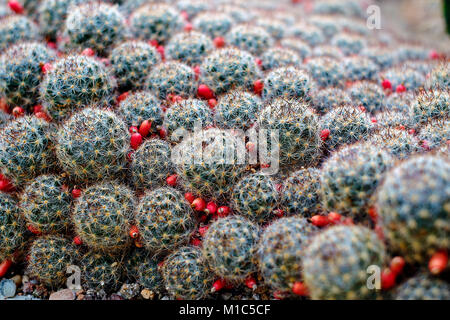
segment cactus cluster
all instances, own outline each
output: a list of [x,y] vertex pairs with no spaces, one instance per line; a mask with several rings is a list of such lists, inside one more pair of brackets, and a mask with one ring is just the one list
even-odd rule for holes
[[39,29],[38,25],[36,24],[30,19],[24,16],[16,15],[10,15],[0,19],[0,50],[2,51],[6,49],[10,46],[19,42],[26,41],[36,41],[40,40]]
[[355,105],[360,107],[364,107],[367,112],[371,113],[375,113],[379,111],[383,111],[385,106],[384,105],[385,94],[381,87],[371,82],[361,81],[363,82],[358,82],[350,88],[350,94],[352,101]]
[[431,91],[422,91],[416,98],[411,105],[411,109],[412,119],[415,125],[422,125],[434,119],[444,119],[449,117],[450,113],[450,95],[447,91],[433,90]]
[[357,57],[347,57],[344,61],[344,66],[346,77],[349,81],[374,80],[376,80],[377,75],[378,77],[379,68],[373,61],[368,58],[356,56]]
[[1,243],[0,252],[0,260],[10,259],[17,249],[21,249],[24,245],[26,240],[25,235],[25,223],[22,216],[16,199],[6,193],[0,192],[0,239]]
[[349,94],[345,91],[338,88],[331,87],[329,88],[322,89],[315,92],[311,95],[312,105],[316,111],[320,114],[324,114],[337,108],[344,106],[351,105],[351,100]]
[[193,20],[193,26],[197,29],[213,38],[220,37],[224,37],[228,32],[231,28],[234,22],[233,18],[228,14],[221,12],[202,12],[196,16]]
[[299,55],[294,51],[290,49],[282,48],[272,48],[274,49],[269,49],[262,54],[261,58],[262,62],[262,66],[263,70],[271,70],[276,68],[288,66],[290,65],[295,66],[299,66],[302,61]]
[[81,275],[81,280],[84,287],[87,288],[99,290],[103,290],[107,292],[118,290],[121,284],[120,282],[123,269],[123,264],[120,259],[107,253],[103,253],[92,251],[90,251],[80,257]]
[[119,104],[117,111],[117,115],[123,119],[127,127],[139,127],[143,121],[147,120],[151,122],[151,132],[157,132],[159,128],[163,123],[163,112],[160,100],[150,93],[145,91],[138,91],[130,94],[122,101]]
[[165,53],[168,59],[179,60],[179,61],[191,66],[199,65],[202,61],[204,57],[208,55],[213,49],[213,43],[211,39],[206,35],[198,32],[193,31],[191,32],[179,33],[171,38],[166,47]]
[[393,298],[396,300],[450,300],[450,287],[448,283],[444,281],[434,278],[426,273],[421,273],[409,279],[400,285],[395,291]]
[[293,66],[283,67],[277,68],[268,73],[264,81],[264,86],[262,96],[264,100],[268,100],[279,97],[286,98],[304,98],[305,100],[309,100],[309,94],[312,89],[313,85],[311,78],[306,72]]
[[242,25],[239,25],[232,28],[226,36],[226,42],[230,44],[248,52],[254,55],[258,56],[262,54],[266,50],[273,45],[274,41],[269,33],[262,27]]
[[422,151],[423,149],[420,144],[418,139],[406,131],[393,128],[385,128],[376,133],[377,134],[372,135],[369,141],[378,147],[386,150],[394,157],[400,159],[404,159],[408,158],[413,155]]
[[330,87],[339,86],[341,79],[345,77],[345,72],[343,66],[335,59],[327,57],[318,57],[314,58],[308,59],[307,65],[309,72],[316,83],[320,87]]

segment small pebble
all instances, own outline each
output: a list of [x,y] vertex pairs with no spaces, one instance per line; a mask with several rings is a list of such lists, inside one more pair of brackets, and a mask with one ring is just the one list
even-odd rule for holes
[[17,287],[14,281],[9,279],[2,279],[4,280],[0,281],[0,296],[2,296],[6,298],[10,298],[15,296]]
[[49,300],[75,300],[75,294],[73,290],[68,289],[65,289],[58,291],[51,294]]

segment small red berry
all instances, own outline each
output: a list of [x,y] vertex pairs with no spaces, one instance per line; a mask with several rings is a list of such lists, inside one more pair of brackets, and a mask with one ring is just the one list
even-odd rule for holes
[[275,217],[276,216],[280,218],[284,216],[284,211],[281,209],[278,209],[274,210]]
[[378,214],[376,208],[372,206],[368,209],[368,213],[371,218],[374,222],[377,222],[378,218]]
[[198,230],[199,233],[203,238],[209,228],[209,226],[202,226],[204,227],[200,227]]
[[81,54],[87,56],[94,56],[95,54],[94,50],[90,48],[87,48],[83,50]]
[[330,223],[332,224],[336,224],[341,222],[342,216],[339,214],[335,212],[330,212],[327,217]]
[[79,198],[81,195],[81,191],[80,189],[76,189],[76,188],[72,190],[72,197],[75,199]]
[[57,44],[55,42],[49,41],[48,40],[47,45],[50,49],[56,50],[57,48]]
[[322,140],[322,141],[326,141],[329,138],[330,134],[330,130],[328,129],[323,129],[320,134],[320,136]]
[[186,192],[184,196],[187,201],[191,204],[192,204],[192,203],[195,199],[195,198],[194,194],[193,194],[189,192]]
[[0,191],[7,192],[11,191],[15,188],[14,187],[8,178],[7,178],[1,174],[0,175]]
[[408,133],[412,135],[416,134],[415,133],[415,129],[410,129],[409,131],[408,129]]
[[167,130],[163,127],[159,129],[158,132],[159,135],[161,139],[163,139],[167,137]]
[[224,288],[225,284],[226,284],[224,280],[222,279],[218,279],[220,280],[215,281],[211,290],[212,293],[217,292]]
[[217,212],[217,205],[213,202],[209,202],[206,207],[205,212],[205,213],[213,215],[214,214]]
[[166,181],[169,186],[175,187],[177,185],[178,175],[176,174],[174,174],[167,177]]
[[165,50],[164,46],[160,45],[159,44],[156,48],[156,49],[160,55],[162,60],[166,59],[165,58]]
[[389,269],[386,269],[382,272],[381,277],[381,285],[383,290],[388,290],[395,286],[396,280],[396,274],[394,273]]
[[220,218],[221,217],[225,217],[229,215],[231,211],[229,207],[227,206],[222,206],[218,208],[217,212]]
[[131,126],[129,129],[129,133],[132,134],[138,132],[138,128],[135,126]]
[[365,107],[361,105],[361,106],[358,107],[361,112],[366,112],[366,108]]
[[200,98],[207,99],[212,99],[214,98],[214,94],[213,92],[207,85],[201,84],[198,88],[197,93]]
[[274,299],[277,300],[283,300],[284,298],[284,294],[280,291],[274,291],[273,294]]
[[11,260],[7,259],[0,264],[0,278],[4,277],[8,271],[9,269],[12,265],[13,264]]
[[208,100],[208,104],[210,108],[210,109],[214,109],[215,108],[217,104],[217,100],[213,98]]
[[201,240],[197,238],[193,238],[192,240],[191,238],[190,244],[194,246],[198,246],[197,247],[201,246],[202,242]]
[[139,231],[137,227],[133,225],[130,229],[129,234],[129,236],[133,239],[137,239],[139,236]]
[[371,117],[371,119],[370,119],[372,123],[377,123],[377,119],[375,117]]
[[314,215],[311,219],[312,224],[318,227],[323,227],[329,224],[329,221],[327,217],[322,215]]
[[152,40],[148,41],[149,44],[154,47],[158,47],[159,45],[157,41],[158,40]]
[[264,84],[262,80],[256,80],[253,85],[253,90],[255,94],[260,95],[262,94],[264,86]]
[[194,210],[199,211],[204,211],[206,207],[206,202],[201,198],[196,198],[191,204],[194,209]]
[[35,105],[33,108],[33,112],[36,113],[44,111],[44,109],[42,105]]
[[52,64],[48,63],[46,63],[42,65],[41,69],[44,74],[48,73],[53,67]]
[[406,91],[406,87],[402,84],[398,85],[396,88],[396,92],[398,93],[402,93]]
[[39,111],[41,112],[38,112],[35,114],[36,118],[42,119],[49,122],[51,119],[45,112]]
[[27,228],[30,232],[36,235],[40,235],[41,234],[40,230],[31,225],[28,225]]
[[383,89],[388,90],[388,89],[392,89],[392,84],[388,79],[384,79],[382,82],[382,85]]
[[193,27],[193,26],[192,24],[188,22],[189,23],[186,23],[184,27],[184,31],[188,32],[192,31]]
[[19,14],[23,14],[24,12],[24,8],[21,3],[16,0],[10,0],[8,3],[9,8],[15,13]]
[[292,288],[292,292],[297,295],[302,296],[307,296],[309,295],[308,290],[306,286],[303,282],[295,282]]
[[440,274],[447,267],[448,261],[448,254],[446,251],[442,250],[443,251],[439,251],[434,254],[433,255],[429,261],[428,268],[431,273],[435,275]]
[[213,41],[216,48],[221,48],[225,46],[225,41],[223,37],[215,37]]
[[125,92],[120,95],[119,96],[117,99],[118,104],[119,103],[126,99],[128,97],[129,93],[130,92]]
[[261,66],[263,62],[262,61],[261,59],[257,58],[256,57],[255,61],[258,66]]
[[143,137],[147,137],[151,130],[152,122],[148,120],[144,120],[141,124],[139,128],[139,132]]
[[136,150],[142,144],[143,140],[142,135],[140,133],[136,132],[131,135],[130,144],[132,148]]
[[75,236],[73,240],[74,244],[78,245],[82,245],[83,242],[82,241],[80,237],[79,236]]
[[393,258],[390,263],[390,269],[393,273],[397,275],[401,273],[405,265],[405,261],[403,257],[397,256]]
[[429,54],[430,59],[436,60],[440,59],[440,54],[435,50],[431,50]]
[[181,11],[183,12],[180,12],[181,17],[185,20],[189,20],[189,16],[187,12],[185,11]]
[[197,81],[200,75],[201,71],[201,70],[200,66],[196,65],[198,66],[193,67],[193,70],[195,74],[196,78]]
[[13,116],[17,118],[21,117],[23,116],[25,112],[23,108],[19,107],[15,107],[12,111]]
[[252,290],[256,290],[257,286],[257,282],[256,281],[253,277],[248,277],[250,278],[245,279],[245,284],[248,288]]

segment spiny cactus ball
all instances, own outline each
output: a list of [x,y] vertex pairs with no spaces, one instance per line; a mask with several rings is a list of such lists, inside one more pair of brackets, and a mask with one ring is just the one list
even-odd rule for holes
[[423,91],[417,96],[415,101],[411,104],[411,112],[414,124],[419,125],[426,123],[431,120],[435,119],[444,118],[448,118],[450,115],[450,95],[447,91],[433,90],[431,91]]
[[171,174],[173,167],[171,159],[171,149],[168,143],[159,139],[149,139],[142,144],[132,156],[132,160],[130,168],[131,174],[131,179],[133,184],[138,190],[151,189],[155,187],[162,186],[165,182],[167,177]]
[[121,283],[120,281],[123,269],[123,263],[118,258],[107,253],[89,252],[84,255],[80,258],[81,274],[81,280],[85,289],[103,290],[107,292],[112,292],[119,289]]
[[393,66],[397,61],[395,52],[390,48],[378,47],[366,47],[361,53],[361,55],[368,57],[370,59],[378,65],[381,70],[384,70]]
[[40,88],[40,96],[44,107],[49,115],[56,121],[60,121],[64,119],[74,111],[78,110],[92,103],[107,104],[111,104],[116,84],[109,72],[103,64],[90,57],[75,55],[71,55],[55,62],[51,69],[45,76]]
[[319,57],[315,58],[308,59],[307,65],[309,72],[319,87],[339,86],[343,82],[341,82],[345,77],[344,71],[343,67],[341,63],[335,59],[327,57]]
[[396,89],[399,85],[403,85],[407,90],[415,90],[419,88],[424,86],[425,78],[420,72],[408,67],[399,67],[393,68],[387,70],[382,74],[382,78],[391,81],[392,88]]
[[0,261],[11,258],[15,251],[23,246],[25,242],[25,223],[22,218],[17,201],[11,196],[0,191],[0,240],[1,244],[0,249]]
[[450,165],[447,159],[434,156],[418,156],[410,159],[395,168],[387,174],[384,182],[378,190],[376,203],[384,231],[393,249],[400,252],[407,261],[423,262],[438,249],[450,249],[450,241],[448,224],[450,212],[449,207],[450,191],[448,187],[450,183]]
[[313,25],[320,28],[325,36],[328,38],[331,38],[342,31],[342,25],[338,22],[340,21],[335,18],[335,16],[329,15],[312,15],[314,16],[310,17],[309,22]]
[[288,98],[302,98],[305,100],[309,100],[309,94],[312,88],[312,81],[306,72],[298,68],[291,66],[286,67],[282,67],[275,69],[268,73],[264,81],[264,86],[262,96],[264,100],[268,100],[279,97]]
[[186,244],[194,230],[196,224],[194,214],[188,203],[180,192],[171,188],[162,187],[146,193],[140,200],[136,213],[136,221],[143,244],[149,251],[156,254],[173,250],[182,245]]
[[65,35],[69,37],[69,42],[68,46],[78,49],[90,48],[103,55],[110,51],[111,46],[125,38],[127,30],[127,25],[124,17],[116,6],[100,2],[89,2],[81,5],[71,7],[65,23]]
[[20,205],[23,213],[28,222],[37,230],[43,233],[60,233],[68,230],[72,204],[72,198],[68,192],[68,188],[64,186],[63,181],[60,176],[52,175],[41,175],[31,182],[24,190],[21,200]]
[[276,151],[279,150],[279,166],[283,167],[290,164],[295,164],[307,166],[313,164],[320,153],[321,141],[319,133],[319,121],[317,116],[307,103],[291,99],[277,98],[267,103],[259,116],[258,123],[258,128],[267,131],[262,133],[263,137],[267,137],[267,142],[270,147],[267,153],[269,157],[276,157]]
[[219,101],[215,109],[215,118],[217,126],[227,129],[236,129],[247,130],[256,122],[257,116],[262,106],[262,101],[257,95],[247,92],[239,90],[234,90],[220,97]]
[[170,140],[174,141],[178,141],[182,138],[189,132],[193,131],[196,126],[199,128],[204,128],[213,124],[213,116],[211,111],[207,104],[204,101],[196,99],[186,99],[173,105],[167,110],[164,121],[164,126],[166,129]]
[[365,81],[361,81],[353,85],[349,90],[352,101],[356,106],[360,107],[364,107],[366,111],[373,114],[379,111],[383,111],[385,107],[384,105],[385,95],[381,87],[374,83]]
[[234,22],[232,17],[226,13],[218,12],[204,12],[197,15],[192,22],[193,26],[197,29],[213,38],[219,37],[224,37],[231,28]]
[[50,132],[50,125],[45,121],[35,117],[25,116],[10,122],[0,130],[0,161],[2,174],[12,180],[13,184],[19,186],[29,181],[40,174],[45,173],[51,169],[55,163],[54,148]]
[[162,271],[166,289],[173,297],[183,299],[190,299],[194,300],[198,299],[207,298],[211,290],[214,279],[214,275],[209,269],[200,249],[193,247],[183,247],[174,252],[166,258]]
[[450,144],[450,119],[440,119],[433,121],[422,127],[419,133],[418,137],[419,141],[421,141],[423,146],[432,150],[436,149],[440,147],[443,147]]
[[394,92],[387,97],[385,102],[386,108],[385,108],[387,112],[392,111],[396,111],[401,112],[406,115],[404,116],[409,116],[410,105],[411,105],[414,99],[414,97],[412,94],[403,92],[401,93]]
[[138,276],[137,281],[141,287],[155,291],[160,291],[164,285],[163,281],[164,281],[162,276],[159,270],[158,262],[153,257],[149,256],[145,259],[140,261],[140,264],[138,270]]
[[131,282],[136,282],[139,277],[139,268],[143,261],[148,258],[150,254],[145,248],[133,247],[128,253],[125,257],[123,263],[125,274],[126,279]]
[[379,67],[373,61],[368,58],[356,56],[352,57],[348,57],[343,60],[343,63],[347,80],[350,81],[373,80],[376,80],[379,71]]
[[84,243],[93,250],[111,253],[116,253],[128,247],[131,239],[129,233],[133,218],[133,213],[136,203],[133,192],[127,187],[118,183],[117,181],[96,184],[83,191],[81,196],[76,202],[73,216],[73,220],[76,232]]
[[270,176],[259,173],[255,173],[245,177],[240,180],[233,189],[232,200],[233,208],[241,215],[257,223],[263,223],[269,220],[273,214],[273,210],[277,204],[278,200],[278,193]]
[[181,0],[177,1],[176,5],[179,11],[182,12],[186,13],[189,19],[191,19],[197,15],[198,14],[209,9],[211,5],[207,1],[203,0]]
[[450,75],[449,64],[441,64],[437,66],[431,71],[430,76],[427,82],[428,87],[438,89],[444,90],[446,89],[450,89]]
[[40,40],[39,27],[30,19],[24,16],[20,15],[10,15],[0,19],[0,52],[6,49],[10,46],[19,42],[24,41],[36,41]]
[[53,60],[56,56],[52,51],[40,43],[31,42],[16,45],[4,51],[0,58],[0,97],[4,97],[7,104],[12,107],[19,106],[25,109],[29,110],[38,102],[39,96],[39,89],[43,76],[41,68],[44,64]]
[[300,22],[291,27],[290,31],[290,35],[301,39],[302,40],[306,41],[309,45],[313,47],[323,43],[327,40],[326,39],[322,31],[319,27],[309,24],[302,22]]
[[67,120],[59,130],[56,139],[57,140],[56,151],[57,157],[64,170],[72,176],[72,178],[81,182],[86,181],[93,181],[106,178],[112,178],[119,174],[124,168],[126,164],[130,141],[130,135],[124,122],[111,111],[102,110],[94,107],[88,107],[77,113]]
[[144,86],[145,80],[154,66],[161,62],[161,57],[155,47],[143,41],[127,41],[113,49],[110,56],[111,65],[119,86],[124,90],[133,89],[131,90],[142,89]]
[[369,290],[367,286],[367,268],[373,265],[381,267],[384,264],[386,255],[385,248],[383,243],[374,232],[364,227],[356,226],[336,226],[328,229],[314,237],[311,243],[306,249],[304,253],[303,264],[303,274],[306,285],[312,299],[372,299],[377,297],[377,290]]
[[252,54],[258,56],[262,54],[262,52],[266,50],[273,45],[274,40],[268,32],[264,28],[256,26],[250,25],[237,25],[230,30],[226,36],[226,42],[233,46],[235,46]]
[[320,181],[321,179],[321,194],[323,206],[329,211],[334,211],[345,215],[349,215],[357,221],[363,221],[367,216],[367,211],[370,200],[378,185],[381,181],[385,172],[391,165],[393,160],[390,154],[382,149],[369,143],[360,143],[344,147],[331,155],[324,164],[321,170]]
[[263,28],[270,34],[272,38],[276,40],[280,40],[284,37],[286,33],[287,27],[286,23],[280,19],[274,18],[275,19],[269,18],[261,18],[256,21],[256,25]]
[[277,290],[286,291],[291,291],[294,283],[302,280],[302,263],[304,255],[304,250],[308,245],[313,237],[319,230],[311,224],[306,219],[299,217],[285,217],[277,220],[268,226],[261,234],[257,249],[257,256],[259,268],[265,283]]
[[202,253],[204,258],[214,273],[222,278],[233,281],[243,280],[250,274],[256,271],[256,261],[255,257],[256,251],[256,247],[259,237],[259,227],[243,217],[233,216],[219,219],[212,223],[204,237]]
[[341,34],[336,34],[331,41],[332,44],[340,48],[342,52],[346,55],[355,55],[360,53],[367,45],[366,40],[362,36],[350,34],[343,33]]
[[396,300],[450,300],[450,287],[448,283],[442,280],[433,277],[425,273],[421,273],[409,279],[396,288],[393,297]]
[[200,81],[207,86],[217,94],[220,94],[233,89],[247,89],[251,88],[255,80],[261,78],[261,73],[258,66],[255,61],[254,57],[247,52],[232,48],[228,48],[214,51],[203,60],[200,69]]
[[406,131],[392,128],[387,128],[379,131],[375,134],[370,137],[369,141],[379,148],[383,148],[389,152],[393,156],[398,159],[406,159],[415,154],[424,150],[420,145],[418,139]]
[[173,94],[178,95],[184,98],[187,98],[193,95],[196,89],[196,77],[193,69],[183,63],[179,63],[171,60],[170,62],[162,63],[154,67],[150,73],[146,81],[146,87],[156,95],[159,99],[165,100],[169,94]]
[[347,92],[335,87],[329,87],[331,88],[326,88],[318,91],[311,94],[313,108],[320,114],[323,114],[339,107],[351,105],[351,101],[350,97]]
[[235,184],[243,174],[246,168],[245,161],[245,143],[240,139],[232,135],[228,131],[212,128],[198,133],[184,140],[172,149],[172,158],[177,167],[177,172],[182,179],[185,188],[205,197],[209,197],[215,200],[221,200],[226,199],[230,195]]
[[147,120],[151,122],[151,131],[155,134],[163,123],[164,114],[161,105],[161,101],[152,94],[145,91],[138,91],[130,94],[122,101],[120,102],[117,114],[124,119],[127,127],[135,126],[135,127],[139,128],[143,121]]
[[0,112],[0,129],[7,125],[13,118],[13,116],[5,112],[1,111]]
[[377,113],[375,117],[376,121],[376,125],[380,126],[382,128],[391,128],[395,129],[404,130],[411,126],[411,117],[407,114],[397,111],[386,111]]
[[280,43],[282,47],[293,50],[294,51],[300,56],[302,60],[310,56],[312,50],[310,46],[305,42],[297,38],[292,37],[288,37],[281,40]]
[[337,60],[342,61],[345,57],[341,51],[340,50],[340,49],[334,46],[326,44],[322,44],[317,46],[313,48],[311,56],[312,56],[312,59],[325,58]]
[[168,41],[171,36],[183,27],[183,20],[178,10],[168,4],[160,3],[149,3],[135,10],[130,17],[130,23],[131,29],[135,37],[144,40],[156,40],[158,43],[163,44]]
[[192,31],[188,32],[180,33],[172,37],[168,43],[165,49],[165,53],[168,59],[178,60],[191,66],[199,65],[205,56],[207,56],[213,49],[213,43],[211,39],[206,35],[202,33]]
[[49,287],[56,288],[65,283],[67,276],[68,266],[77,265],[79,254],[78,249],[68,240],[62,237],[56,236],[47,236],[39,238],[32,243],[29,253],[27,272],[31,275],[38,278],[41,283]]
[[282,48],[278,48],[267,49],[261,57],[263,70],[271,70],[279,67],[283,67],[291,65],[296,66],[301,65],[302,61],[300,57],[297,53],[290,49]]
[[282,193],[280,201],[280,206],[287,215],[300,215],[306,217],[310,217],[321,212],[320,185],[320,170],[313,168],[309,168],[305,169],[303,168],[292,173],[286,180],[283,185]]

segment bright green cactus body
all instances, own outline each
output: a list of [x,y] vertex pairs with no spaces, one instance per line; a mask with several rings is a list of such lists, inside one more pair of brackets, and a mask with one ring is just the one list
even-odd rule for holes
[[450,300],[450,286],[447,282],[433,277],[425,273],[421,273],[409,279],[396,288],[393,297],[396,300]]
[[200,70],[200,79],[201,83],[205,84],[217,94],[221,94],[233,89],[250,89],[253,85],[254,81],[261,78],[261,73],[255,61],[254,57],[247,52],[232,48],[228,48],[214,51],[203,60]]
[[16,250],[22,248],[25,243],[25,223],[21,215],[18,203],[13,197],[0,191],[0,240],[1,244],[0,249],[0,261],[7,259],[11,259]]
[[257,250],[257,258],[260,271],[265,283],[274,289],[284,291],[291,291],[295,282],[302,280],[302,263],[304,259],[304,250],[308,245],[313,237],[319,230],[305,219],[298,217],[285,217],[277,220],[268,226],[261,235]]
[[151,122],[151,132],[156,133],[163,123],[164,112],[161,107],[161,101],[152,94],[144,91],[140,91],[129,94],[126,99],[120,102],[117,114],[123,118],[128,128],[129,127],[134,126],[139,128],[143,121],[147,120]]
[[182,179],[185,188],[197,194],[217,200],[229,199],[231,193],[234,186],[246,170],[245,159],[241,158],[245,155],[245,142],[225,131],[219,129],[211,128],[189,137],[172,149],[172,157],[177,167],[177,172]]
[[108,293],[118,290],[121,284],[121,277],[123,269],[123,264],[118,258],[107,253],[89,252],[84,255],[80,258],[81,276],[82,283],[85,289],[103,290]]
[[354,57],[348,57],[343,60],[343,63],[347,80],[351,81],[372,80],[376,80],[378,76],[379,68],[373,61],[368,58],[356,56]]
[[426,142],[426,147],[432,150],[442,147],[449,144],[450,138],[450,119],[440,119],[433,121],[422,127],[419,133],[418,138],[422,143]]
[[168,4],[160,3],[151,3],[143,6],[134,11],[130,17],[130,23],[131,29],[135,37],[144,40],[156,40],[158,43],[163,44],[168,41],[173,34],[182,29],[183,25],[183,20],[178,10]]
[[[317,116],[307,103],[291,99],[277,98],[266,104],[259,116],[258,125],[259,129],[267,130],[267,133],[262,132],[267,138],[268,143],[271,147],[268,151],[268,157],[276,156],[276,148],[279,152],[279,166],[283,168],[288,165],[298,165],[307,166],[314,163],[319,155],[322,142],[319,133],[319,121]],[[277,147],[271,145],[275,141]]]
[[164,125],[171,141],[178,141],[182,138],[189,132],[193,131],[196,124],[200,128],[204,128],[213,124],[213,116],[211,111],[207,104],[204,101],[196,99],[187,99],[176,103],[167,110],[164,121]]
[[44,233],[63,233],[68,230],[72,206],[72,198],[64,184],[61,177],[54,175],[41,175],[27,185],[22,195],[20,204],[23,213],[28,222],[32,225],[35,230]]
[[236,281],[243,280],[257,269],[255,256],[259,237],[259,227],[243,217],[233,216],[219,219],[212,223],[204,237],[202,253],[204,258],[207,262],[213,272],[220,277],[232,281]]
[[238,25],[233,27],[226,36],[226,42],[230,44],[248,52],[254,55],[259,56],[266,50],[272,46],[274,41],[270,34],[263,28],[261,27],[246,25]]
[[387,128],[380,131],[370,137],[369,141],[380,148],[383,148],[389,152],[393,156],[398,159],[406,159],[417,153],[418,153],[424,150],[420,145],[418,139],[409,133],[405,130],[401,130],[393,128]]
[[142,41],[127,41],[112,50],[110,57],[113,73],[117,79],[118,85],[124,90],[132,89],[133,90],[144,88],[145,80],[154,66],[155,66],[161,62],[161,57],[157,50],[154,47],[147,43]]
[[187,243],[192,233],[194,232],[195,224],[194,214],[188,203],[180,192],[174,189],[163,187],[146,193],[140,200],[136,213],[136,221],[143,244],[149,251],[156,254],[158,253],[171,251]]
[[301,58],[304,59],[310,56],[312,50],[308,43],[297,38],[292,37],[288,37],[281,40],[280,43],[282,47],[290,49],[298,53]]
[[450,95],[447,91],[434,90],[429,92],[425,91],[421,92],[416,98],[416,100],[412,103],[411,108],[411,112],[414,124],[419,125],[426,123],[431,120],[435,119],[444,118],[448,118],[450,115]]
[[206,35],[202,33],[192,31],[188,32],[180,33],[172,37],[168,43],[165,49],[165,53],[168,59],[177,60],[186,64],[190,66],[195,66],[200,64],[205,56],[207,56],[213,49],[213,43],[211,39]]
[[398,251],[408,261],[425,262],[437,249],[450,249],[449,219],[450,179],[450,167],[448,159],[432,156],[420,156],[409,159],[390,171],[377,193],[377,206],[384,232],[393,250]]
[[320,114],[324,114],[337,108],[344,106],[351,105],[351,101],[350,97],[347,92],[341,89],[333,87],[325,88],[326,89],[319,90],[311,95],[312,100],[312,104],[315,110]]
[[209,35],[212,38],[220,37],[224,37],[231,28],[234,22],[231,16],[225,13],[219,12],[204,12],[197,15],[192,22],[195,29],[199,30],[204,33]]
[[321,171],[320,179],[321,183],[321,194],[323,206],[329,211],[333,211],[345,215],[349,215],[357,221],[363,221],[368,217],[367,212],[372,196],[383,177],[386,170],[390,168],[393,160],[390,154],[382,149],[369,143],[360,143],[344,147],[336,152],[325,162]]
[[381,87],[374,83],[364,81],[358,82],[352,86],[349,90],[352,100],[355,105],[359,107],[364,107],[366,111],[373,114],[379,111],[383,111],[385,107],[384,101],[385,99],[385,95]]
[[0,132],[0,161],[2,174],[9,178],[16,186],[20,186],[24,183],[31,180],[40,174],[48,172],[53,166],[55,162],[54,149],[50,132],[50,126],[46,121],[34,117],[26,116],[9,122]]
[[334,87],[340,85],[342,80],[345,76],[345,72],[342,64],[335,59],[327,57],[319,57],[315,58],[308,59],[307,65],[309,72],[319,87]]
[[0,58],[0,97],[4,97],[7,104],[12,107],[19,106],[29,111],[39,101],[39,88],[43,77],[41,67],[52,60],[57,56],[43,44],[32,42],[30,43],[24,43],[16,45],[4,51]]
[[159,139],[149,139],[142,144],[132,155],[132,161],[130,166],[131,176],[131,180],[136,189],[140,190],[153,188],[164,185],[168,176],[172,173],[173,167],[171,159],[171,149],[168,143]]
[[126,36],[127,26],[125,19],[116,6],[100,2],[89,2],[77,6],[71,7],[65,23],[65,34],[69,39],[68,47],[72,47],[78,49],[90,48],[102,55],[107,54],[112,46],[116,43],[123,40]]
[[20,15],[10,15],[0,19],[0,52],[6,49],[10,46],[23,41],[36,41],[40,40],[39,27],[30,19],[24,16]]
[[279,97],[288,98],[300,98],[309,99],[309,94],[312,88],[312,81],[306,72],[298,68],[291,66],[286,67],[282,67],[275,69],[268,73],[264,81],[264,86],[262,96],[264,100],[268,100]]
[[61,121],[68,117],[74,111],[79,110],[92,103],[107,104],[111,104],[116,84],[109,72],[103,64],[92,58],[84,56],[73,55],[56,61],[52,68],[45,76],[40,88],[41,99],[48,114],[56,121]]
[[127,157],[130,147],[130,135],[124,122],[112,112],[95,108],[88,107],[77,113],[67,120],[59,130],[56,139],[56,151],[57,157],[64,170],[71,175],[73,179],[81,182],[90,181],[94,181],[107,178],[113,178],[121,173],[127,162]]
[[355,55],[360,53],[367,45],[366,41],[362,36],[342,33],[343,34],[337,34],[331,41],[332,44],[340,48],[342,52],[346,55]]
[[326,230],[314,237],[311,243],[306,249],[304,253],[303,264],[303,274],[306,285],[313,300],[339,300],[372,299],[377,298],[377,290],[371,290],[367,287],[368,267],[374,265],[381,268],[384,264],[386,256],[384,244],[377,236],[374,232],[364,227],[356,226],[336,226]]
[[214,275],[209,269],[206,262],[203,257],[200,249],[193,247],[183,247],[174,252],[166,258],[162,271],[166,289],[172,297],[183,299],[189,299],[193,300],[207,298],[211,290],[214,280]]
[[300,40],[306,41],[309,45],[313,47],[321,44],[325,42],[326,40],[325,36],[320,28],[311,24],[307,24],[302,22],[300,22],[291,27],[290,35],[302,39]]
[[280,201],[280,207],[282,208],[286,215],[298,215],[306,217],[310,217],[321,212],[321,207],[320,190],[321,186],[320,181],[320,170],[313,168],[306,169],[301,169],[292,173],[286,180],[283,185],[283,189]]
[[302,61],[300,57],[297,53],[292,50],[283,48],[272,48],[264,52],[261,57],[263,70],[270,70],[291,65],[293,66],[297,66],[301,65]]
[[262,107],[262,100],[256,95],[248,92],[237,90],[236,91],[232,91],[220,97],[219,101],[215,109],[215,121],[218,126],[227,129],[236,129],[247,130],[256,122],[258,114]]
[[146,87],[160,99],[165,100],[169,94],[179,95],[184,98],[187,98],[193,95],[196,89],[197,83],[195,74],[192,68],[184,64],[173,61],[162,63],[154,67],[150,73],[146,81]]
[[69,267],[73,265],[77,265],[79,254],[78,250],[70,241],[65,238],[57,236],[48,236],[39,238],[33,242],[30,249],[27,270],[28,274],[38,278],[41,283],[48,287],[57,288],[62,285],[64,285],[68,276],[67,272]]
[[234,188],[232,196],[232,200],[233,208],[241,215],[257,223],[263,223],[268,221],[272,217],[274,209],[278,202],[278,193],[270,176],[259,173],[255,173],[245,177],[238,182]]
[[107,182],[91,186],[83,191],[81,196],[76,202],[73,216],[73,220],[76,232],[84,243],[93,250],[111,253],[115,253],[125,250],[130,244],[130,239],[129,232],[134,217],[133,213],[136,203],[133,192],[127,187],[116,182]]

